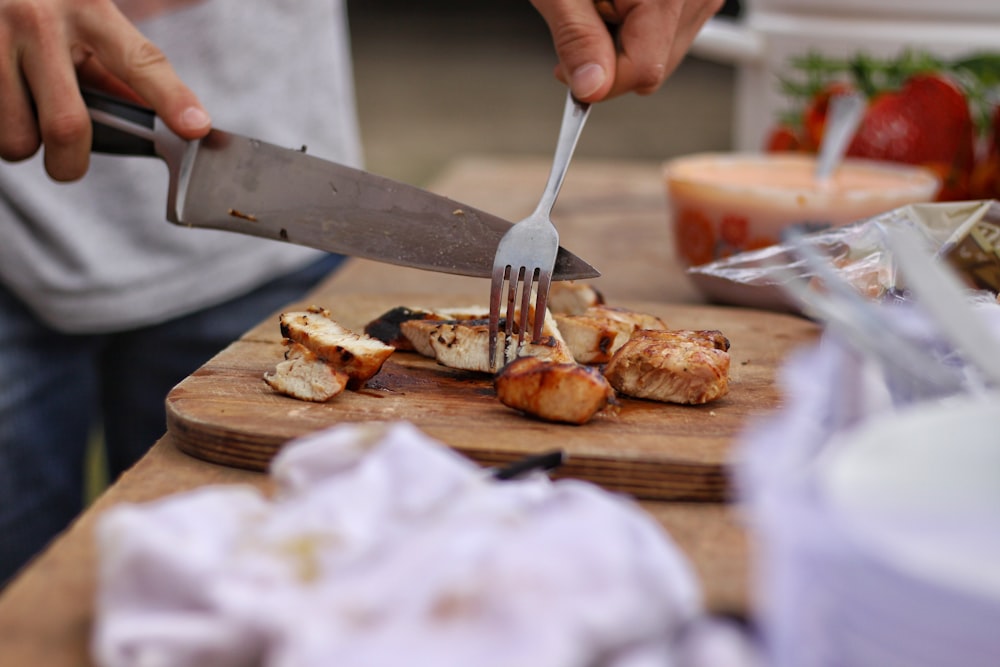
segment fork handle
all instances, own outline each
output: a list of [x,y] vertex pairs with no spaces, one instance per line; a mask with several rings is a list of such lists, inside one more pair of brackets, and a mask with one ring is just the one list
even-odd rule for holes
[[568,91],[553,163],[543,194],[533,214],[548,217],[554,206],[560,190],[577,143],[590,111],[591,104],[579,101]]

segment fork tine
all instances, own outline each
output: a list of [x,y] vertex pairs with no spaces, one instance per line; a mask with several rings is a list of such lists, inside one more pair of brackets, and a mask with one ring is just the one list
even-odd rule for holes
[[491,281],[489,323],[489,339],[488,343],[489,367],[492,372],[496,370],[496,356],[498,340],[500,304],[503,292],[503,284],[510,269],[509,266],[498,265],[494,267]]
[[539,270],[537,285],[536,299],[534,313],[533,340],[541,340],[547,306],[547,299],[549,292],[551,280],[551,273],[544,270]]
[[511,267],[509,273],[507,296],[507,305],[504,323],[504,334],[503,355],[502,364],[506,364],[511,359],[510,348],[514,338],[514,333],[513,329],[515,320],[518,286],[519,288],[519,280],[523,277],[524,266],[516,268]]
[[505,323],[505,331],[510,332],[513,324],[517,301],[516,298],[520,278],[523,274],[523,266],[516,270],[512,267],[509,274],[506,304]]
[[537,269],[533,268],[529,274],[526,268],[522,266],[522,276],[520,314],[518,321],[518,340],[516,350],[518,353],[524,344],[526,339],[526,332],[528,328],[528,319],[530,310],[532,286]]
[[[541,338],[544,324],[544,314],[547,307],[547,294],[551,279],[550,273],[538,267],[531,268],[528,273],[528,267],[522,266],[516,269],[509,265],[495,268],[492,278],[490,298],[489,333],[489,365],[492,372],[497,369],[497,352],[499,348],[500,316],[501,299],[506,291],[506,308],[503,320],[504,324],[503,363],[517,355],[524,344]],[[533,291],[536,297],[533,310],[531,300]],[[511,345],[515,345],[512,356]]]

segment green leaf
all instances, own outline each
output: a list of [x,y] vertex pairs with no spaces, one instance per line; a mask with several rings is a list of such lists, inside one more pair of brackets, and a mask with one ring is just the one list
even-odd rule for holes
[[983,85],[990,88],[1000,86],[1000,53],[988,53],[982,52],[953,61],[951,67],[966,71],[976,78]]

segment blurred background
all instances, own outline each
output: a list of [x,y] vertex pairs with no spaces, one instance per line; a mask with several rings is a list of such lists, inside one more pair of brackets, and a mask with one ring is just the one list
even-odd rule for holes
[[[530,155],[550,156],[554,148],[566,90],[552,75],[556,59],[547,26],[528,1],[472,2],[465,0],[348,0],[360,119],[368,170],[415,185],[425,185],[452,159],[473,154]],[[579,157],[647,159],[657,161],[684,153],[731,149],[731,135],[734,68],[689,56],[659,92],[647,97],[631,95],[600,104],[592,113],[575,154]],[[738,4],[731,0],[722,12],[731,16],[738,12]]]

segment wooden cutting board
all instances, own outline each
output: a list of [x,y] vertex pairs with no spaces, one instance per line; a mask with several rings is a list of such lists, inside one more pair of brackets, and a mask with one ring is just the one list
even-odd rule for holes
[[[172,390],[167,399],[168,429],[180,449],[193,456],[224,465],[263,470],[278,450],[292,438],[345,422],[408,420],[433,437],[485,465],[497,465],[534,453],[562,448],[568,459],[554,476],[580,478],[648,500],[725,500],[729,490],[726,471],[732,447],[750,421],[770,413],[781,405],[781,394],[775,383],[776,372],[791,350],[816,339],[817,325],[791,315],[722,307],[641,303],[614,303],[661,316],[673,328],[722,330],[731,341],[731,390],[726,397],[704,406],[683,406],[620,397],[618,408],[582,426],[553,424],[529,418],[502,405],[495,397],[489,375],[451,370],[414,353],[396,352],[363,390],[346,392],[321,405],[278,395],[262,379],[284,356],[276,314],[235,342]],[[334,318],[349,328],[361,331],[365,323],[395,306],[426,307],[463,306],[481,302],[477,297],[410,295],[329,295],[317,304],[329,308]]]

